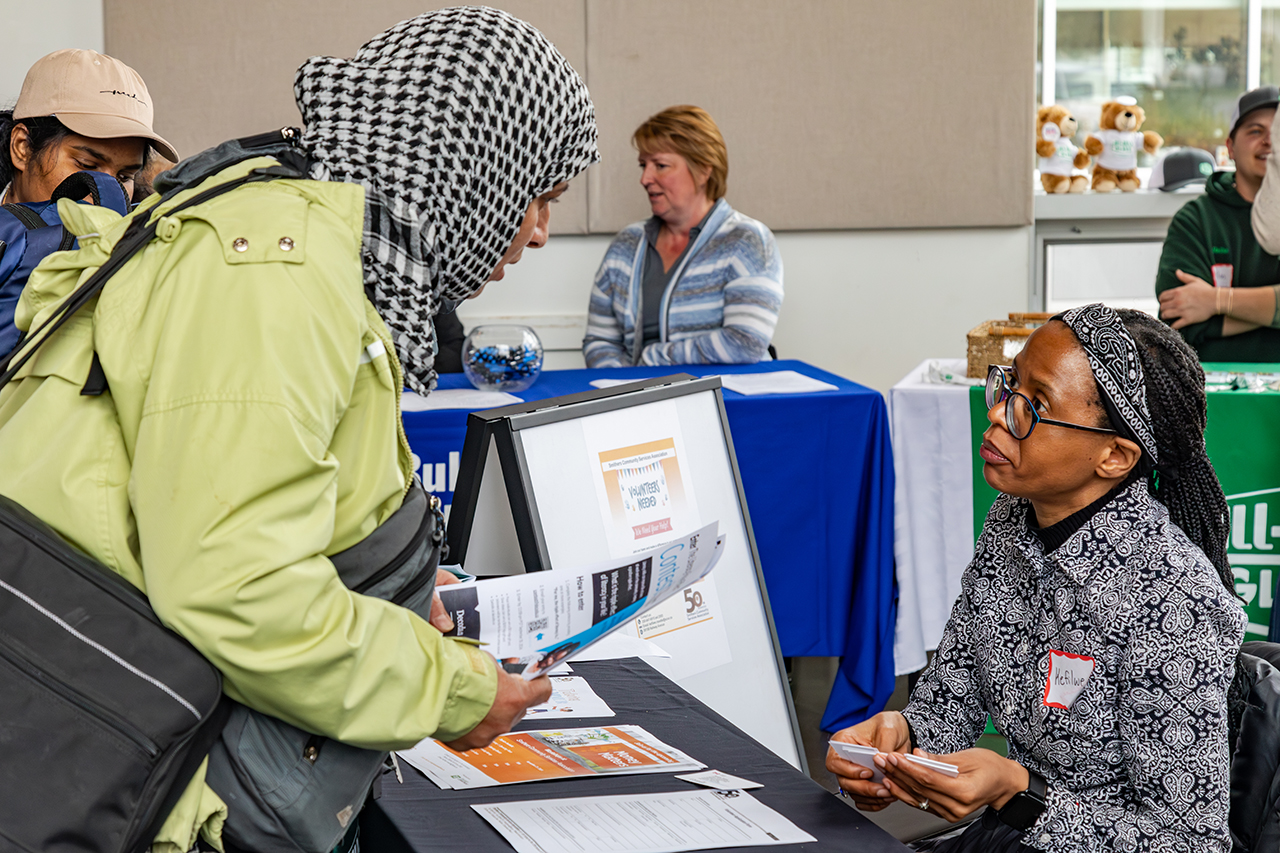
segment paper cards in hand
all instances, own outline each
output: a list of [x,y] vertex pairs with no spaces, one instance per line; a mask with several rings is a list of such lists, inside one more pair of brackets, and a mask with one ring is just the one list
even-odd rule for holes
[[691,586],[713,569],[723,549],[723,537],[717,536],[718,524],[714,521],[695,532],[675,538],[655,548],[579,570],[542,571],[438,588],[439,595],[455,626],[446,636],[461,636],[481,642],[495,658],[528,661],[523,677],[534,678],[555,664],[575,656],[580,651],[676,593]]
[[657,739],[639,726],[618,726],[509,733],[498,738],[487,748],[458,752],[433,739],[424,740],[412,749],[398,752],[399,756],[422,772],[441,788],[459,790],[525,782],[590,776],[676,772],[702,769],[705,765]]
[[[841,758],[873,771],[872,782],[883,782],[883,772],[874,764],[873,757],[881,753],[876,747],[831,740],[829,744]],[[913,754],[902,754],[904,759],[954,778],[958,776],[958,766]]]
[[615,795],[472,805],[519,853],[544,853],[575,850],[597,853],[663,853],[746,846],[771,846],[812,842],[817,840],[780,814],[743,791],[690,791],[673,793]]
[[879,783],[884,781],[883,773],[874,763],[873,758],[880,752],[876,747],[833,740],[829,740],[829,745],[840,757],[850,762],[873,771],[872,782]]

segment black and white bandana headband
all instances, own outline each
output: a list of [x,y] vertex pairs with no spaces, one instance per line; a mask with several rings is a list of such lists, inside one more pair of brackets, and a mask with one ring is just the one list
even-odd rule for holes
[[1057,315],[1074,333],[1084,349],[1100,392],[1113,419],[1117,413],[1121,422],[1115,425],[1118,431],[1137,442],[1152,466],[1159,462],[1152,423],[1147,402],[1145,378],[1136,342],[1125,326],[1117,312],[1101,303],[1092,303]]
[[313,56],[298,69],[294,90],[305,125],[302,145],[314,162],[312,178],[360,183],[367,193],[363,261],[366,292],[392,331],[409,387],[423,394],[435,386],[433,318],[445,300],[459,301],[482,287],[517,234],[532,199],[574,176],[599,159],[594,109],[584,82],[550,42],[534,27],[504,12],[484,7],[457,7],[429,13],[402,22],[364,45],[352,60]]

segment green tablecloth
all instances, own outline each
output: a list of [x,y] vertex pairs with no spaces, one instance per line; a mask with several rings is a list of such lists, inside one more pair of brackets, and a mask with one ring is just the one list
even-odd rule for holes
[[[1280,392],[1209,391],[1206,446],[1227,498],[1231,516],[1231,535],[1228,549],[1238,592],[1243,596],[1249,623],[1246,639],[1266,639],[1280,562]],[[970,393],[970,422],[974,438],[973,469],[974,525],[976,538],[997,492],[986,484],[976,449],[988,424],[982,387],[974,387]],[[1280,364],[1241,364],[1205,363],[1205,371],[1280,373]]]

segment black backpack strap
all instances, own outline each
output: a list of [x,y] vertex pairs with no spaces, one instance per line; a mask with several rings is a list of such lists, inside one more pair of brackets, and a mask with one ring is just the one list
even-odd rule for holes
[[37,214],[29,208],[17,203],[6,203],[0,207],[12,214],[29,230],[46,227],[48,224]]
[[[35,354],[37,350],[81,308],[102,289],[110,278],[154,237],[159,220],[222,195],[250,182],[269,180],[276,178],[295,178],[304,176],[288,166],[280,165],[254,170],[245,176],[208,189],[180,205],[155,217],[154,221],[147,222],[149,215],[156,212],[158,204],[146,213],[135,217],[115,246],[110,256],[84,283],[68,296],[41,326],[28,332],[24,337],[22,343],[0,361],[0,388],[7,384]],[[105,374],[101,384],[105,391]],[[90,383],[93,378],[91,366]]]
[[63,198],[67,198],[77,201],[89,196],[95,206],[101,206],[102,202],[101,193],[97,184],[87,172],[81,171],[70,175],[61,182],[51,195],[50,201],[54,203]]

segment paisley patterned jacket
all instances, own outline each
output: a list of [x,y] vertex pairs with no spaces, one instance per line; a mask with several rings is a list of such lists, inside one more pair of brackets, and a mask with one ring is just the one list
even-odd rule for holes
[[[1022,840],[1030,848],[1058,851],[1229,851],[1229,791],[1227,695],[1246,620],[1242,609],[1222,584],[1212,565],[1138,480],[1121,489],[1059,547],[1046,554],[1040,539],[1028,528],[1029,501],[1002,494],[991,509],[934,660],[918,684],[905,711],[920,748],[935,754],[969,749],[984,729],[988,713],[1009,743],[1009,756],[1048,779],[1047,809]],[[1070,661],[1078,680],[1063,685],[1062,666]],[[1051,686],[1051,660],[1059,679]]]

